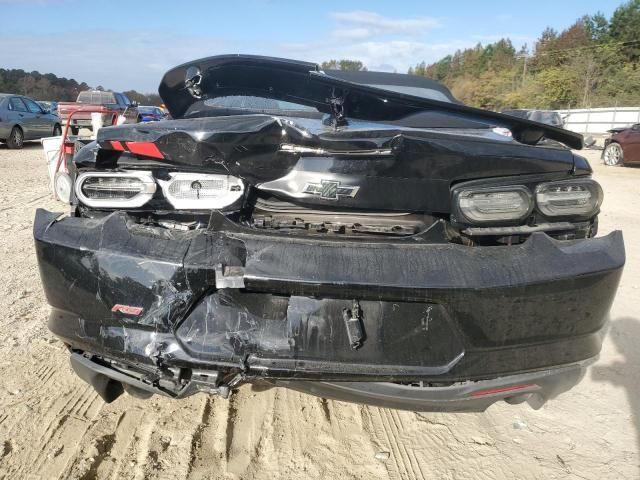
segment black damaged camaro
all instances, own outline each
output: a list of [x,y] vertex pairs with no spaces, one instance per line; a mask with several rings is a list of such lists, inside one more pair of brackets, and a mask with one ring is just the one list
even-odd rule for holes
[[582,148],[582,136],[547,125],[464,106],[443,87],[422,77],[368,72],[321,71],[316,64],[272,58],[232,55],[207,58],[175,67],[164,76],[159,91],[174,120],[105,128],[69,162],[72,186],[70,215],[38,210],[33,228],[41,277],[52,310],[48,327],[68,345],[74,370],[110,402],[125,390],[137,396],[164,394],[178,399],[201,391],[226,396],[243,383],[282,386],[325,397],[411,410],[481,411],[499,399],[514,403],[527,400],[534,408],[578,383],[600,351],[605,322],[626,260],[620,231],[595,239],[602,192],[586,160],[568,148]]

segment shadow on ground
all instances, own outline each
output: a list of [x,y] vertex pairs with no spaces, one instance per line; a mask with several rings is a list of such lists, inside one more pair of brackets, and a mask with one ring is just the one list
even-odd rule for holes
[[623,317],[611,322],[608,334],[612,340],[619,354],[623,357],[623,361],[617,360],[609,365],[592,367],[591,372],[593,381],[604,382],[623,387],[625,389],[637,438],[636,445],[640,449],[640,373],[639,369],[640,363],[640,350],[639,346],[640,336],[640,320],[632,317]]
[[[41,145],[40,141],[26,141],[23,146],[23,150],[33,150],[42,149],[42,145]],[[0,143],[0,151],[8,151],[10,150],[6,144],[4,143]]]

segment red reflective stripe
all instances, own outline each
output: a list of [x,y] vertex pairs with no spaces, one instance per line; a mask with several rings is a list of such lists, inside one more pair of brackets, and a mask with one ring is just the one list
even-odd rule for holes
[[63,148],[63,152],[66,154],[70,154],[73,155],[74,153],[75,147],[74,149],[74,144],[65,143]]
[[121,142],[117,141],[112,141],[110,142],[113,149],[119,151],[124,151],[125,149]]
[[473,392],[470,395],[476,397],[480,396],[484,396],[514,391],[526,389],[534,387],[538,385],[528,384],[526,385],[518,385],[500,388],[494,389],[484,390]]
[[126,145],[131,153],[144,156],[155,158],[163,159],[165,157],[163,155],[154,143],[150,142],[126,142]]

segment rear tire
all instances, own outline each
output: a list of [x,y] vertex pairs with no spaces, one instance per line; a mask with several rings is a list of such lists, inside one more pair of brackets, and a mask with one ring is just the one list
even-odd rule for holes
[[58,124],[57,123],[54,127],[53,132],[53,137],[60,136],[62,135],[62,129],[60,125]]
[[20,127],[15,126],[11,131],[9,138],[7,140],[7,144],[10,149],[22,149],[24,141],[24,137],[23,132]]
[[622,165],[623,161],[623,151],[620,144],[614,142],[609,144],[605,149],[603,153],[603,158],[605,165],[612,166]]
[[79,132],[80,128],[78,127],[71,126],[70,129],[72,134],[76,136],[80,133]]

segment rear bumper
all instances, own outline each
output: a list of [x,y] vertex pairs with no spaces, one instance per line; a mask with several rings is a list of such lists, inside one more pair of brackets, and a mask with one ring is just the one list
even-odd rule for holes
[[533,409],[538,409],[548,401],[569,390],[580,382],[584,376],[588,367],[598,359],[592,358],[581,362],[546,370],[506,376],[493,379],[457,383],[442,387],[425,387],[387,383],[345,382],[277,381],[276,385],[315,395],[320,397],[381,407],[415,411],[444,412],[475,412],[483,411],[496,402],[503,401],[513,404],[527,402]]
[[[283,387],[324,398],[390,408],[414,411],[445,412],[482,412],[496,402],[503,401],[514,404],[526,402],[534,409],[538,409],[548,401],[578,384],[585,375],[587,367],[597,360],[593,358],[556,368],[486,380],[463,382],[441,387],[417,386],[388,383],[356,382],[325,382],[274,380],[261,384]],[[70,360],[73,369],[82,380],[93,386],[105,401],[109,402],[117,398],[127,386],[143,393],[173,396],[167,390],[143,381],[116,369],[104,365],[78,353],[71,353]],[[189,394],[207,390],[201,385],[190,384],[183,393]],[[218,388],[207,392],[228,395],[228,391]]]
[[[340,389],[325,382],[424,382],[446,385],[543,372],[577,364],[599,355],[604,324],[616,291],[625,258],[621,232],[589,240],[558,242],[543,234],[534,234],[522,245],[503,247],[467,247],[445,243],[331,241],[288,238],[241,229],[212,216],[212,228],[206,232],[179,232],[131,224],[124,213],[115,213],[101,220],[67,218],[56,222],[57,214],[39,210],[33,227],[43,286],[52,309],[49,327],[73,349],[120,362],[141,374],[141,381],[176,397],[190,382],[187,371],[206,370],[217,372],[216,387],[256,381],[287,382],[293,388],[323,391],[323,396],[367,396],[341,384]],[[360,347],[354,350],[344,314],[357,301],[362,313],[358,320],[363,337]]]

